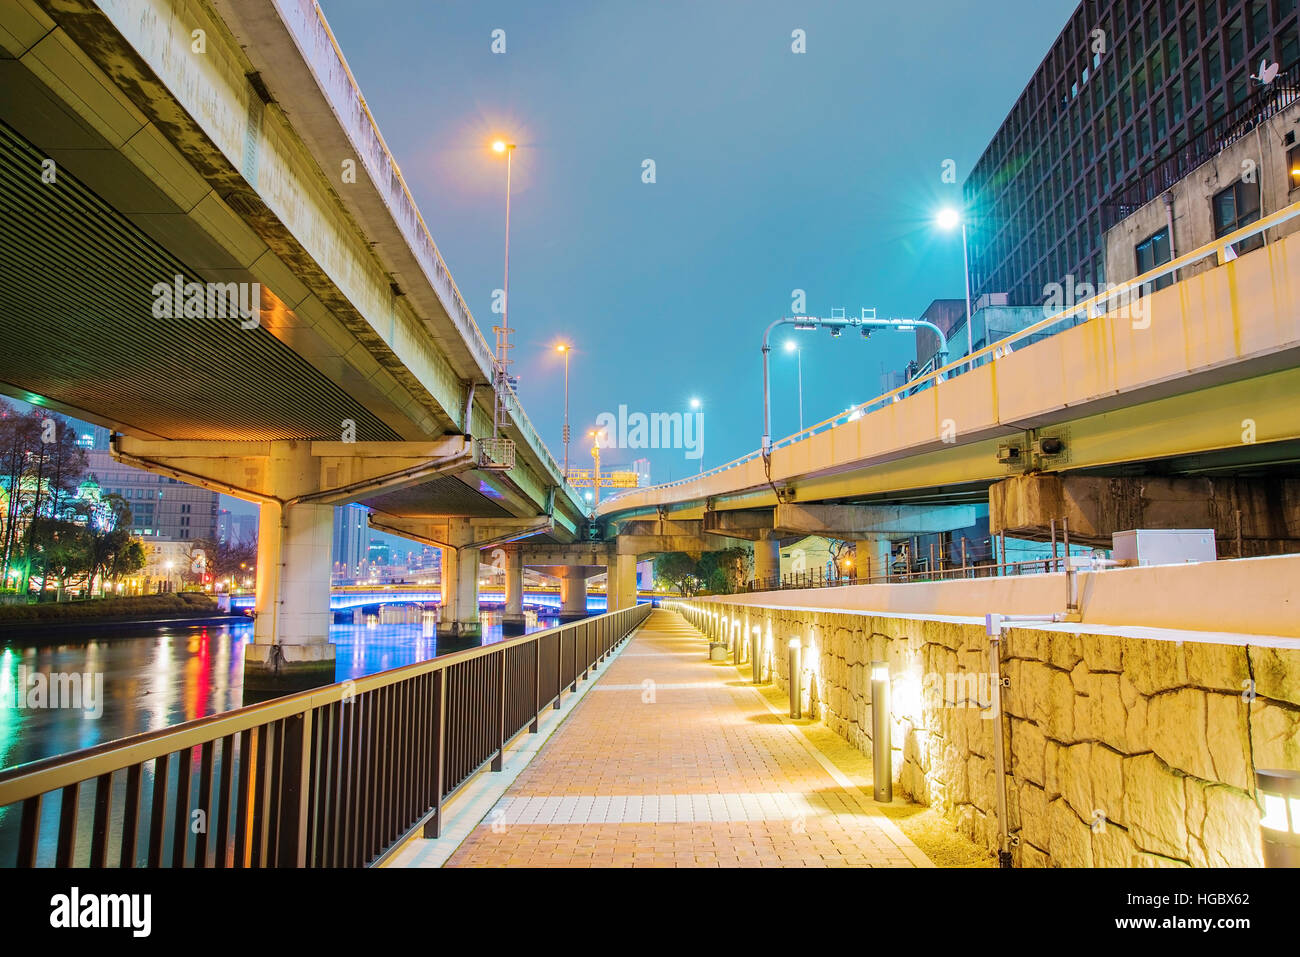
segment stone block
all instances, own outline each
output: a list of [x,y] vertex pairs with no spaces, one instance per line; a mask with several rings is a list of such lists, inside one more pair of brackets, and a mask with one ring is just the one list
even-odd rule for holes
[[1045,756],[1046,742],[1042,733],[1033,722],[1010,720],[1012,768],[1012,777],[1032,782],[1041,788],[1045,783]]
[[1261,696],[1300,707],[1300,649],[1287,649],[1257,646],[1250,646],[1249,658],[1255,681],[1255,691]]
[[1123,813],[1131,836],[1139,850],[1178,860],[1185,860],[1187,855],[1186,802],[1182,777],[1171,770],[1153,754],[1143,754],[1124,759],[1123,775],[1124,783]]
[[1079,636],[1084,661],[1090,671],[1095,673],[1104,672],[1119,672],[1122,668],[1122,639],[1112,636],[1083,633]]
[[1129,678],[1140,693],[1147,696],[1188,685],[1188,679],[1183,643],[1151,639],[1123,639],[1123,673]]
[[1090,827],[1078,817],[1064,800],[1058,800],[1051,803],[1047,808],[1050,839],[1048,846],[1052,867],[1093,867]]
[[1202,688],[1239,694],[1247,687],[1249,676],[1246,646],[1190,641],[1183,645],[1189,683]]

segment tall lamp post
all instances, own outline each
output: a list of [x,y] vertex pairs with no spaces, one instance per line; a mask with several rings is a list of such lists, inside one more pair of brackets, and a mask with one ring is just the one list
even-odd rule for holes
[[804,427],[803,410],[802,372],[801,365],[801,349],[797,343],[793,340],[787,340],[784,347],[787,353],[794,352],[797,358],[798,373],[799,425],[799,431],[802,432]]
[[498,366],[497,405],[494,427],[494,432],[503,425],[505,406],[504,393],[509,383],[508,367],[510,363],[508,355],[510,347],[509,339],[510,331],[508,316],[509,290],[509,257],[511,178],[512,155],[516,145],[499,139],[492,143],[493,152],[505,154],[507,168],[506,189],[505,242],[502,318],[501,326],[494,327],[496,338],[496,353]]
[[967,228],[965,220],[959,211],[953,208],[945,208],[939,212],[936,219],[937,226],[947,232],[960,224],[963,250],[963,267],[965,283],[966,327],[967,335],[967,354],[968,358],[973,352],[973,317],[971,309],[971,301]]
[[563,437],[564,453],[563,473],[566,481],[568,480],[570,431],[569,418],[569,357],[573,347],[566,343],[561,343],[556,346],[556,350],[564,355],[565,367],[565,388]]

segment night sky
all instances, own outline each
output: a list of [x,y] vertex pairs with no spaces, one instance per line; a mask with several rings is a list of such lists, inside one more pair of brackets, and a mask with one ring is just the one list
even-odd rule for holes
[[[562,455],[563,361],[553,347],[563,337],[574,342],[570,397],[574,464],[590,465],[588,432],[601,412],[684,412],[692,396],[703,402],[706,469],[757,448],[761,431],[761,334],[768,321],[791,313],[792,290],[805,290],[809,315],[874,306],[880,316],[917,316],[934,298],[963,296],[961,239],[932,228],[934,211],[960,202],[960,185],[1075,8],[1075,0],[931,0],[915,3],[694,0],[641,2],[465,2],[321,0],[332,29],[454,277],[490,343],[493,291],[502,285],[505,168],[488,144],[498,135],[518,144],[513,163],[510,314],[523,405],[558,460]],[[880,393],[880,372],[899,368],[915,353],[911,335],[879,333],[870,340],[803,332],[804,424],[810,425]],[[795,359],[778,348],[773,353],[773,433],[777,438],[798,430]],[[684,477],[700,466],[681,449],[650,451],[654,481]],[[610,449],[601,464],[626,463],[646,452]],[[957,184],[941,182],[944,160],[956,162]],[[505,53],[491,52],[496,29],[505,30]],[[645,159],[654,160],[655,183],[642,182]],[[804,31],[806,53],[792,52],[796,29]]]

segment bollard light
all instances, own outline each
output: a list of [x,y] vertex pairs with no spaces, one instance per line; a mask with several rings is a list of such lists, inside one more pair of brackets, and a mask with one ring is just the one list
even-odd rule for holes
[[1264,866],[1272,868],[1300,868],[1300,770],[1256,770],[1256,784],[1262,812],[1261,827]]
[[798,719],[802,717],[801,698],[801,646],[799,638],[794,638],[789,641],[788,652],[790,711],[790,718]]
[[760,626],[753,626],[750,650],[752,670],[752,680],[754,684],[760,684],[762,676],[761,671],[761,631]]
[[891,738],[889,722],[889,674],[888,663],[884,661],[873,661],[871,667],[872,695],[873,780],[873,800],[882,803],[892,802],[892,775]]

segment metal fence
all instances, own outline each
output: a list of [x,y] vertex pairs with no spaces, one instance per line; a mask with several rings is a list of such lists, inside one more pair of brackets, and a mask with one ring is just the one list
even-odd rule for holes
[[500,770],[506,744],[526,729],[536,732],[542,711],[554,707],[651,612],[646,604],[369,676],[327,686],[0,771],[0,832],[16,825],[16,852],[0,862],[4,866],[178,867],[363,866],[378,864],[418,830],[433,838],[440,832],[443,804],[485,766]]

